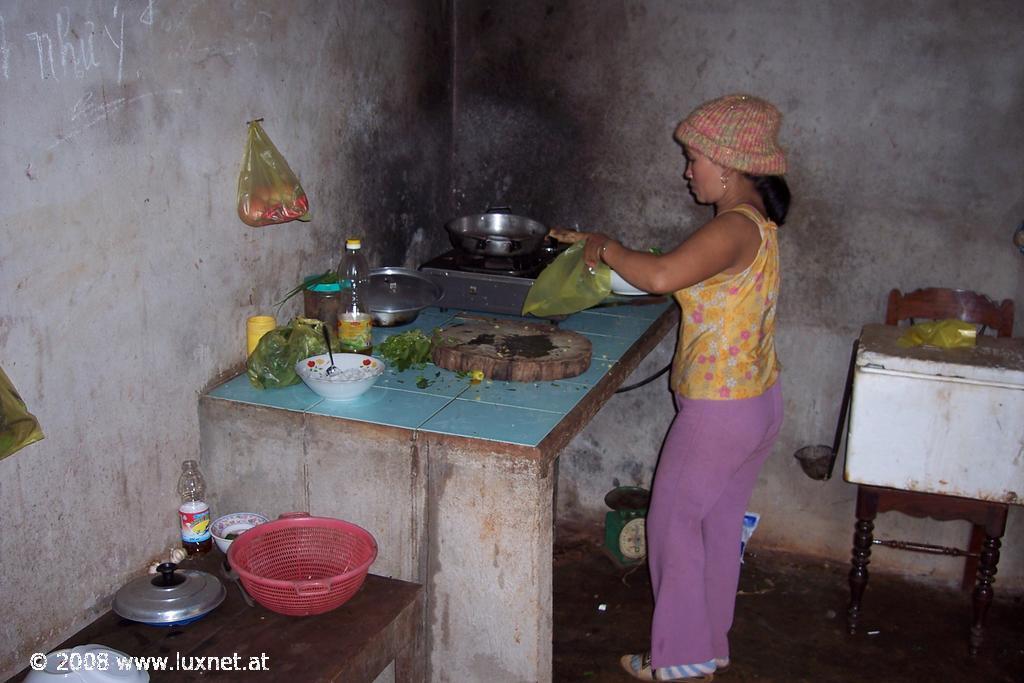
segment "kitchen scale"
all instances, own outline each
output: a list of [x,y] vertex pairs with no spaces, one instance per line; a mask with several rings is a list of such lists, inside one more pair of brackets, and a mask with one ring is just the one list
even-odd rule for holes
[[454,308],[515,315],[521,314],[523,304],[529,291],[540,272],[559,254],[569,246],[547,239],[539,250],[531,254],[511,257],[500,257],[472,254],[456,249],[447,252],[423,264],[419,270],[440,286],[444,293],[436,305],[442,308]]
[[646,517],[650,494],[648,490],[638,487],[617,487],[605,495],[605,502],[611,510],[605,514],[605,536],[604,549],[618,566],[627,567],[643,562],[647,555],[646,542]]

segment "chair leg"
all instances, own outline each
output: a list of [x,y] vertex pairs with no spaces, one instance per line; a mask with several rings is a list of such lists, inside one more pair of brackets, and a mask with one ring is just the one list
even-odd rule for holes
[[973,595],[973,621],[970,631],[970,641],[969,652],[972,657],[976,655],[982,643],[984,636],[984,626],[988,610],[994,595],[992,584],[996,573],[1000,552],[1001,542],[998,537],[986,536],[982,546],[977,578],[977,583]]
[[[968,556],[965,560],[964,570],[962,578],[961,589],[966,592],[971,590],[975,586],[979,564],[979,558]],[[976,524],[972,526],[967,552],[971,554],[980,554],[983,542],[986,537],[985,527]]]
[[856,633],[857,622],[859,618],[862,598],[869,579],[868,565],[870,561],[871,548],[873,538],[872,533],[874,525],[872,520],[859,517],[855,527],[854,541],[851,561],[852,567],[849,573],[849,581],[851,596],[847,614],[848,633],[852,634]]

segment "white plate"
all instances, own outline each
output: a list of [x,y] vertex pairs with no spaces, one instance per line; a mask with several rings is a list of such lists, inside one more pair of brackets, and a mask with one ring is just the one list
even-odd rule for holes
[[611,271],[611,291],[615,294],[625,296],[637,296],[650,294],[649,292],[636,288],[625,280],[614,271]]
[[136,669],[134,659],[125,653],[99,644],[89,644],[68,649],[56,650],[47,655],[44,662],[33,662],[35,666],[43,665],[45,668],[32,670],[25,679],[26,683],[145,683],[151,679],[147,671]]

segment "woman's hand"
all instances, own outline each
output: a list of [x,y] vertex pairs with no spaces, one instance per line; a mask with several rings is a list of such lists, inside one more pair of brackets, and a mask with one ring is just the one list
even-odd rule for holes
[[570,230],[558,227],[553,227],[548,231],[548,236],[559,242],[570,244],[586,239],[588,233],[581,232],[574,230]]
[[603,261],[603,250],[612,240],[608,237],[602,234],[596,233],[587,234],[584,250],[584,261],[589,268],[593,269]]
[[607,243],[611,241],[609,237],[599,233],[589,233],[555,227],[550,229],[548,235],[559,242],[571,244],[585,240],[584,255],[584,263],[591,269],[595,268],[602,260],[601,250]]

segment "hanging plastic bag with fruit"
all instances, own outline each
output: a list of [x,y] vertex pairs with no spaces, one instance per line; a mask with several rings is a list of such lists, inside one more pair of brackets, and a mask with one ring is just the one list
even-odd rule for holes
[[306,221],[310,220],[308,199],[296,176],[263,129],[260,123],[260,119],[249,122],[248,135],[238,185],[237,209],[240,219],[249,226],[258,227],[298,220]]

